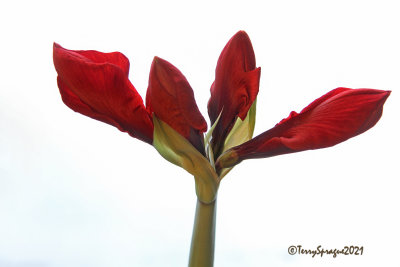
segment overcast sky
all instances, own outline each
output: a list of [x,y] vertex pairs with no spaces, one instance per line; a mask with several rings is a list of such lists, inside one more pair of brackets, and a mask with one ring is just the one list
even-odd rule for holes
[[[193,88],[200,111],[208,119],[206,107],[218,57],[227,41],[239,30],[245,30],[250,35],[261,72],[261,82],[257,105],[256,135],[270,128],[294,110],[299,111],[313,100],[335,87],[368,88],[393,90],[384,108],[383,117],[373,129],[336,147],[264,159],[245,161],[231,171],[221,183],[218,199],[215,267],[269,266],[280,267],[325,266],[399,266],[398,250],[400,237],[399,195],[399,109],[400,65],[399,8],[396,1],[232,1],[81,1],[8,1],[0,5],[0,267],[107,267],[158,266],[175,267],[187,265],[196,200],[193,179],[189,174],[164,160],[154,148],[110,126],[75,113],[63,104],[59,95],[52,58],[52,43],[56,42],[69,49],[93,49],[105,52],[119,51],[125,54],[131,61],[130,79],[141,95],[145,96],[152,57],[158,56],[169,61],[182,71]],[[300,245],[309,250],[321,245],[328,250],[352,245],[365,247],[363,256],[312,257],[308,255],[288,255],[290,245]]]

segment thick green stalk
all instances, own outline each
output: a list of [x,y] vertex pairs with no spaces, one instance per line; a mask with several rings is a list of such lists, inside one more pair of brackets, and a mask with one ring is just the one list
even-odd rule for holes
[[212,267],[214,260],[215,229],[216,213],[216,200],[215,200],[209,204],[205,204],[197,199],[197,203],[193,231],[191,245],[189,263],[189,267]]

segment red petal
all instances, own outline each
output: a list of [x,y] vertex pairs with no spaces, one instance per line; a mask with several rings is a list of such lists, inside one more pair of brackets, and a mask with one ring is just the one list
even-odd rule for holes
[[69,89],[68,85],[64,83],[62,79],[59,78],[61,77],[57,77],[57,82],[62,99],[65,104],[69,107],[75,111],[80,113],[86,116],[88,116],[100,121],[119,127],[117,123],[108,117],[105,116],[100,113],[98,113],[95,111],[89,106],[84,103]]
[[288,118],[283,120],[273,128],[249,141],[233,149],[235,155],[239,156],[239,161],[251,158],[261,158],[302,151],[310,149],[316,149],[333,146],[348,139],[364,132],[374,126],[380,118],[382,114],[383,105],[390,94],[390,91],[386,91],[370,89],[360,89],[338,88],[331,91],[325,95],[314,101],[299,113],[292,112]]
[[116,52],[112,53],[103,53],[95,51],[74,51],[65,49],[54,43],[53,54],[54,63],[58,76],[58,85],[64,102],[72,109],[82,114],[110,124],[116,127],[122,131],[127,132],[132,136],[151,144],[152,143],[153,127],[152,121],[143,103],[142,99],[128,79],[129,65],[128,59],[120,53]]
[[[72,51],[68,51],[73,52],[82,56],[82,60],[87,60],[88,62],[97,63],[106,63],[113,64],[117,66],[122,69],[124,73],[125,73],[128,77],[130,64],[128,59],[126,56],[119,52],[104,53],[93,50],[76,50]],[[53,47],[58,48],[64,49],[61,46],[55,43]]]
[[224,140],[236,121],[236,118],[239,117],[243,120],[246,116],[249,109],[257,96],[259,88],[260,68],[256,69],[255,56],[251,42],[247,34],[243,31],[240,31],[232,37],[223,50],[218,60],[216,71],[216,77],[214,82],[211,87],[211,96],[208,105],[208,112],[212,125],[215,122],[222,110],[222,114],[219,121],[213,133],[213,140],[214,152],[218,155],[220,149]]
[[175,130],[191,142],[199,151],[203,152],[204,150],[202,133],[207,130],[207,125],[196,104],[194,97],[193,91],[185,77],[178,69],[168,62],[160,58],[155,57],[152,63],[149,80],[149,85],[146,98],[146,105],[150,113],[154,112],[156,116],[169,125]]

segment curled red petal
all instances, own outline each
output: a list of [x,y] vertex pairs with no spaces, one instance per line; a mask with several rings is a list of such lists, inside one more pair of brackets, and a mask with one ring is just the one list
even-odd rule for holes
[[155,57],[152,64],[150,73],[148,90],[146,97],[146,105],[150,113],[154,112],[154,114],[191,142],[198,150],[204,154],[203,135],[201,134],[207,130],[207,125],[196,104],[193,91],[185,77],[176,67],[161,58]]
[[[79,55],[81,55],[83,60],[88,60],[89,62],[96,63],[106,63],[115,65],[122,69],[126,76],[128,77],[130,64],[128,59],[126,56],[119,52],[115,52],[105,53],[93,50],[74,50],[73,52]],[[62,50],[62,47],[55,43],[53,47],[61,48]]]
[[251,140],[243,144],[232,149],[229,156],[227,155],[224,160],[229,161],[229,164],[222,163],[223,167],[232,164],[234,165],[243,160],[253,158],[261,158],[302,151],[312,149],[316,149],[330,147],[362,133],[374,126],[381,117],[384,103],[390,94],[390,91],[377,90],[371,89],[359,89],[337,88],[314,101],[299,113],[292,112],[289,117],[283,120],[273,128],[263,133]]
[[224,48],[218,60],[216,69],[215,80],[211,87],[211,96],[208,103],[208,112],[212,125],[222,112],[218,125],[214,128],[212,141],[214,152],[217,156],[222,146],[225,139],[238,117],[244,120],[250,107],[256,98],[259,88],[260,75],[261,69],[256,67],[255,56],[251,42],[247,34],[243,31],[238,31],[229,41]]
[[120,53],[116,52],[112,53],[103,53],[95,51],[78,51],[68,50],[63,48],[57,44],[54,44],[53,51],[53,58],[55,67],[58,74],[58,84],[62,98],[65,104],[75,111],[90,117],[110,124],[122,131],[127,132],[132,136],[151,144],[153,133],[153,124],[151,118],[143,104],[143,100],[128,79],[129,65],[128,59]]

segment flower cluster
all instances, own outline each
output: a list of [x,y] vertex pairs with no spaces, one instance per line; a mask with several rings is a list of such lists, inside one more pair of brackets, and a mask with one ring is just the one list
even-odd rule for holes
[[244,160],[254,158],[262,158],[312,149],[330,147],[362,133],[374,126],[381,117],[383,105],[391,92],[382,90],[337,88],[316,99],[299,113],[293,112],[274,127],[252,139],[255,124],[256,102],[259,86],[261,69],[256,67],[255,55],[248,35],[243,31],[239,31],[229,41],[224,48],[218,60],[215,75],[215,80],[211,86],[211,95],[208,105],[208,112],[212,127],[206,135],[207,125],[196,104],[192,88],[183,74],[174,66],[161,58],[155,57],[151,67],[145,104],[135,88],[128,79],[129,67],[129,60],[120,52],[104,53],[94,51],[68,50],[54,43],[54,63],[58,76],[58,86],[64,103],[74,111],[112,125],[136,138],[153,145],[164,158],[184,168],[195,177],[197,194],[200,201],[208,203],[214,200],[221,179],[237,164]]

